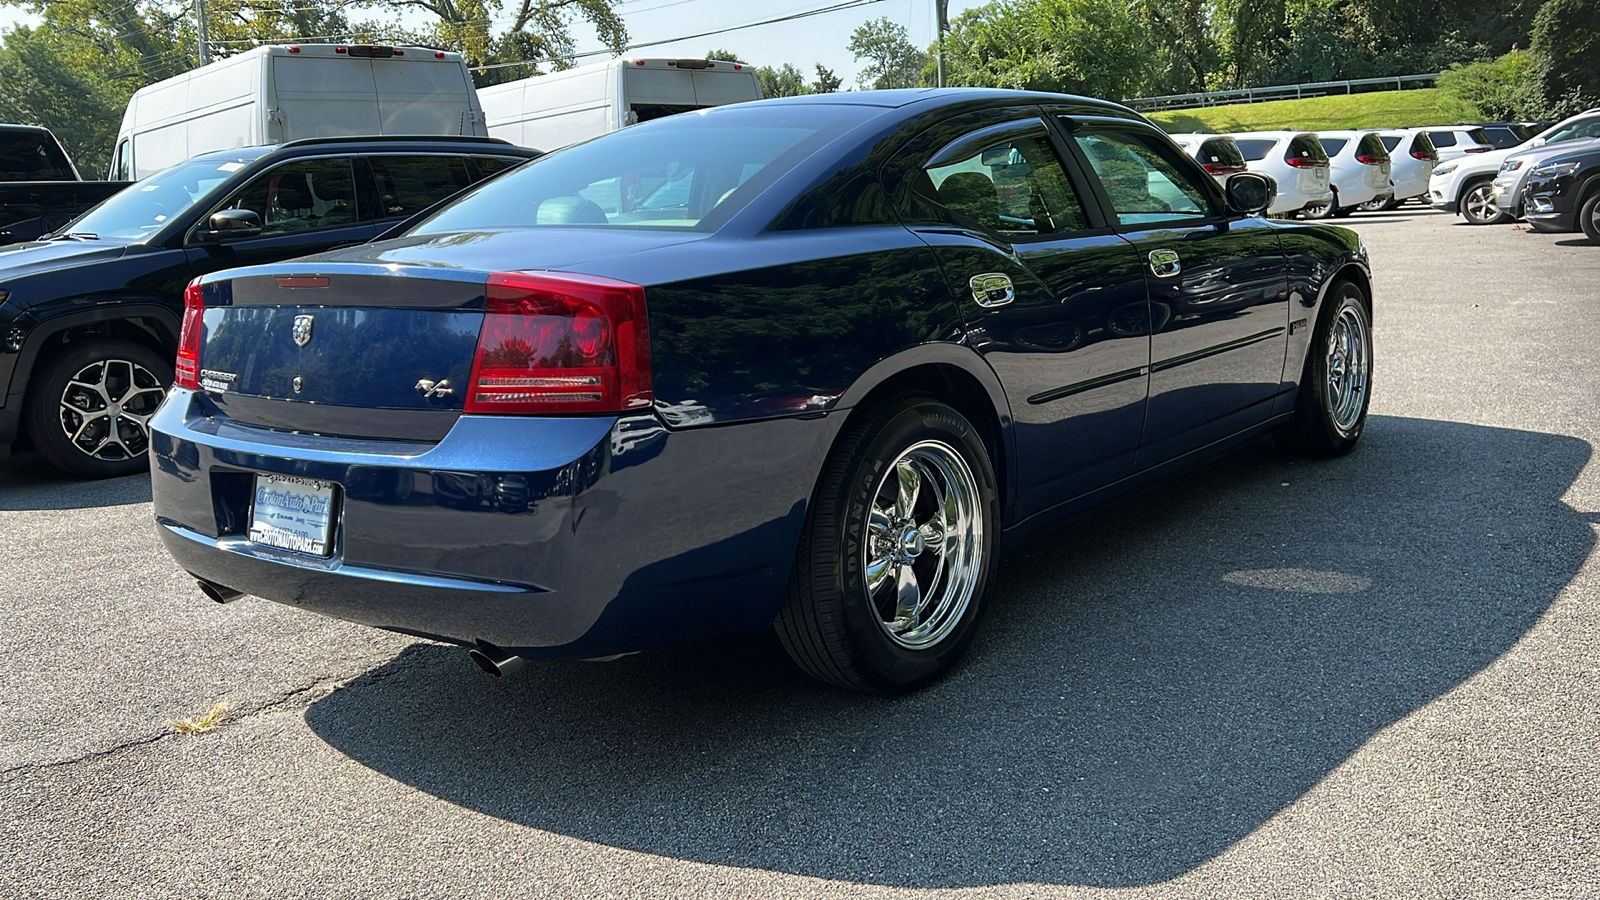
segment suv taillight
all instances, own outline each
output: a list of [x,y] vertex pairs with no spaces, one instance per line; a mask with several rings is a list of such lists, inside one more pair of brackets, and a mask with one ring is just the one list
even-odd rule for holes
[[1209,174],[1216,175],[1220,175],[1242,173],[1247,171],[1246,166],[1238,166],[1221,163],[1202,163],[1203,167]]
[[603,277],[551,272],[512,272],[491,274],[486,286],[486,314],[480,332],[465,407],[466,413],[497,414],[617,413],[650,407],[652,400],[650,352],[643,287]]
[[1416,149],[1412,149],[1409,154],[1414,158],[1420,160],[1425,160],[1437,162],[1438,158],[1437,153]]
[[1327,162],[1308,157],[1286,157],[1285,161],[1290,167],[1309,169],[1328,165]]
[[185,305],[175,365],[175,386],[199,391],[198,374],[199,369],[198,362],[202,341],[204,305],[201,289],[201,280],[197,278],[189,283],[184,294]]
[[1368,154],[1358,154],[1355,158],[1357,162],[1366,165],[1376,166],[1388,161],[1384,157]]

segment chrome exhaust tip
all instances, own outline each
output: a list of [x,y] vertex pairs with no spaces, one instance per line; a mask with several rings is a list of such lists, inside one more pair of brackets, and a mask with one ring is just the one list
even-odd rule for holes
[[527,664],[523,658],[485,641],[479,640],[476,646],[468,650],[468,654],[472,661],[481,669],[488,674],[498,678],[506,677],[519,671]]
[[240,591],[203,579],[197,578],[198,587],[206,597],[220,604],[226,604],[244,596],[244,592]]

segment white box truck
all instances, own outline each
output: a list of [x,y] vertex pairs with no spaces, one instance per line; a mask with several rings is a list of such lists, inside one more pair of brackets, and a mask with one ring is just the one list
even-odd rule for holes
[[129,101],[113,153],[109,177],[114,180],[137,180],[201,153],[242,147],[276,144],[303,138],[366,135],[488,135],[470,75],[460,54],[423,48],[361,45],[265,45],[142,88]]
[[639,122],[687,111],[763,98],[753,66],[720,60],[622,58],[479,89],[478,96],[488,122],[489,135],[520,145],[548,151],[609,133]]

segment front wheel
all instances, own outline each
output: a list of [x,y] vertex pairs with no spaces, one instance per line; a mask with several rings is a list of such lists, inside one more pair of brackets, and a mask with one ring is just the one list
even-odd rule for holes
[[1597,191],[1585,201],[1580,208],[1578,216],[1578,223],[1582,231],[1592,242],[1600,243],[1600,191]]
[[1468,223],[1475,225],[1489,225],[1511,220],[1509,216],[1500,210],[1494,200],[1492,182],[1484,180],[1469,186],[1460,201],[1461,213]]
[[1287,450],[1304,456],[1333,457],[1353,450],[1363,431],[1369,407],[1373,362],[1370,316],[1362,289],[1349,282],[1339,282],[1329,291],[1303,370],[1293,417],[1278,437]]
[[857,411],[862,418],[848,429],[825,468],[800,546],[789,592],[775,626],[781,641],[798,666],[818,679],[849,689],[885,694],[902,693],[929,683],[953,667],[970,644],[995,575],[998,528],[998,494],[989,453],[973,426],[953,408],[923,397]]
[[148,421],[162,400],[174,374],[170,363],[152,349],[129,341],[105,340],[74,344],[43,367],[31,387],[27,419],[29,435],[40,454],[61,470],[83,478],[103,478],[129,475],[148,471]]

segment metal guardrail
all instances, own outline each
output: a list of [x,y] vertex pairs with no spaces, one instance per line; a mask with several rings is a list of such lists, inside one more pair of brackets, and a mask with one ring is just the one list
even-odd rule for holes
[[1144,111],[1182,109],[1244,102],[1248,103],[1322,96],[1333,94],[1349,94],[1380,90],[1407,90],[1431,85],[1438,79],[1439,73],[1261,87],[1197,93],[1138,98],[1124,101],[1125,105]]

